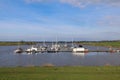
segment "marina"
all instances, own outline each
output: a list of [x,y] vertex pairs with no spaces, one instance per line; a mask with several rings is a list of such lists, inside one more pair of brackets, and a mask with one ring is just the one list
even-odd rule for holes
[[30,47],[26,49],[23,49],[23,48],[19,46],[18,48],[13,51],[16,53],[25,53],[23,52],[30,53],[51,53],[62,52],[66,52],[81,53],[96,52],[106,52],[113,53],[118,52],[119,54],[120,50],[113,48],[102,49],[98,49],[98,46],[95,50],[89,49],[86,47],[82,45],[78,45],[78,44],[73,45],[73,43],[71,44],[72,43],[66,44],[62,44],[60,43],[58,44],[59,43],[55,44],[51,43],[47,44],[49,43],[45,44],[45,42],[43,46],[43,44],[37,45],[33,45]]
[[[21,45],[20,47],[22,48],[23,52],[21,53],[15,53],[14,50],[16,50],[17,46],[0,46],[0,66],[3,67],[7,67],[24,66],[43,66],[49,64],[55,66],[100,66],[109,65],[107,64],[115,66],[118,65],[120,65],[120,53],[118,52],[114,52],[114,53],[109,51],[108,52],[109,48],[103,47],[90,46],[84,45],[81,47],[88,49],[89,51],[85,53],[86,52],[72,52],[73,48],[70,48],[68,51],[68,48],[63,48],[61,49],[57,52],[53,51],[53,50],[49,52],[46,51],[42,52],[34,52],[28,53],[24,51],[28,49],[29,49],[33,46],[29,45]],[[49,45],[51,45],[50,43]],[[99,48],[99,52],[98,50]]]

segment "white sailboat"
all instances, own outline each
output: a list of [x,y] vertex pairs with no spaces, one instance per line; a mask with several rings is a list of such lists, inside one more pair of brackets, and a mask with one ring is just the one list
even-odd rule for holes
[[23,50],[20,46],[18,42],[18,46],[16,50],[13,51],[16,53],[22,53],[23,51]]
[[56,40],[55,45],[52,41],[51,52],[58,52],[60,49],[60,45],[58,43],[57,38],[56,36]]
[[37,53],[38,51],[39,50],[35,47],[33,45],[32,47],[27,49],[26,52],[29,53]]

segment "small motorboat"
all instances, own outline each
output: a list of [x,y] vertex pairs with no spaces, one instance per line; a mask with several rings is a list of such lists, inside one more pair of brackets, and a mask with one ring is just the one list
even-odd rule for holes
[[88,52],[88,49],[85,48],[81,45],[77,46],[79,47],[74,47],[73,50],[74,53],[84,52],[82,53]]
[[22,48],[18,48],[13,52],[18,53],[22,53],[23,51],[23,49]]

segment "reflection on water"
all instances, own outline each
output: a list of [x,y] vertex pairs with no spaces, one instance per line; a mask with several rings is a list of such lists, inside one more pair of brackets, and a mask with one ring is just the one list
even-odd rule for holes
[[[82,53],[78,53],[66,52],[50,53],[44,53],[28,54],[24,53],[20,54],[16,54],[13,52],[16,48],[16,46],[0,46],[0,67],[5,67],[3,66],[7,67],[22,66],[97,66],[112,65],[117,66],[115,65],[120,65],[120,53],[111,53],[101,52],[103,53],[98,52]],[[25,48],[26,48],[26,46],[22,46]],[[94,47],[93,48],[94,50]]]
[[79,53],[72,53],[73,55],[78,56],[84,57],[86,53],[81,53],[83,52]]

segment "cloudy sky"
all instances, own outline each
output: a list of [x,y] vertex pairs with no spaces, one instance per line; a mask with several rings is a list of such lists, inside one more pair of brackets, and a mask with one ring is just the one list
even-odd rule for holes
[[120,0],[0,0],[0,41],[4,41],[27,40],[38,40],[36,41],[46,40],[48,41],[55,40],[57,36],[58,41],[59,40],[73,40],[71,39],[78,40],[120,40]]

